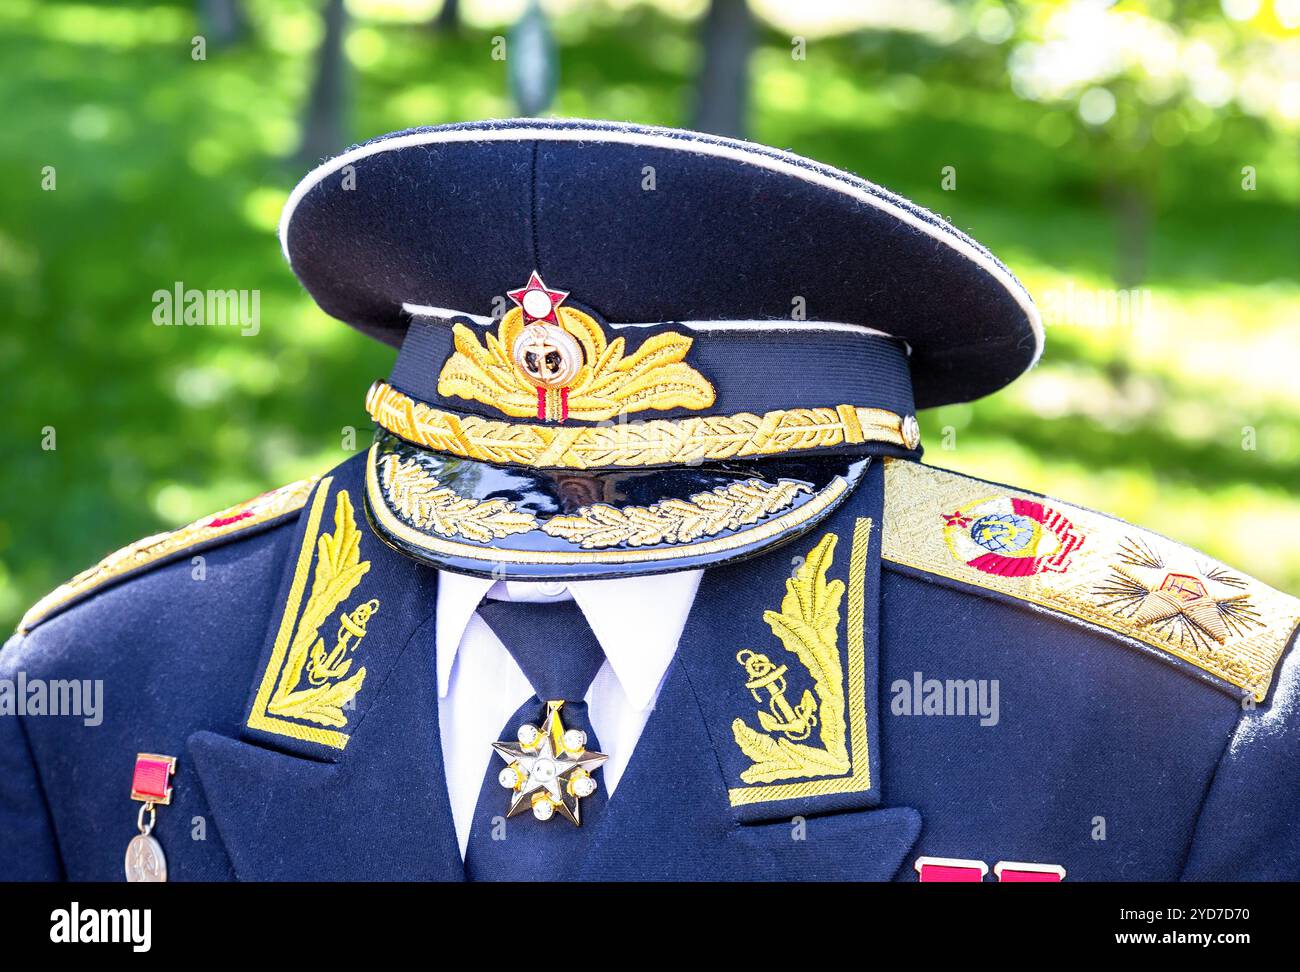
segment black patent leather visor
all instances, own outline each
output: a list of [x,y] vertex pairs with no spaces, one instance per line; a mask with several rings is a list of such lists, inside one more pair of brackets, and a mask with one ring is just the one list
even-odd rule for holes
[[747,557],[798,537],[829,515],[859,484],[872,458],[868,456],[822,455],[652,469],[552,470],[496,465],[430,452],[380,429],[367,463],[366,512],[378,534],[400,551],[442,569],[511,580],[583,580],[693,569]]

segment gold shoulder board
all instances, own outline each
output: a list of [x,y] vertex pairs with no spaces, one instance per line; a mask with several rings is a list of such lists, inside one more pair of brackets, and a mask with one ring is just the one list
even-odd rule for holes
[[241,532],[300,509],[305,503],[317,479],[313,478],[298,481],[200,519],[176,530],[147,537],[118,550],[49,593],[28,610],[19,623],[18,633],[26,633],[47,617],[112,581],[168,559],[185,550],[218,538]]
[[1205,555],[1153,533],[1093,511],[909,461],[886,459],[886,497],[882,554],[886,560],[1024,600],[1144,643],[1201,669],[1263,701],[1277,665],[1300,619],[1300,601],[1236,572]]

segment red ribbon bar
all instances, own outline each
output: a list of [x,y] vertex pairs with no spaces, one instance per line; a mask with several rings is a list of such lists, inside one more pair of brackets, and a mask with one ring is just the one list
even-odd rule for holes
[[932,857],[919,857],[913,865],[919,876],[919,881],[923,883],[945,883],[964,882],[977,883],[982,882],[988,871],[988,867],[983,861]]
[[1019,862],[997,862],[994,867],[994,872],[999,883],[1025,883],[1038,882],[1057,883],[1064,880],[1066,872],[1060,865]]
[[166,805],[170,803],[172,789],[169,778],[175,773],[176,757],[153,754],[138,754],[132,780],[131,798],[144,802]]

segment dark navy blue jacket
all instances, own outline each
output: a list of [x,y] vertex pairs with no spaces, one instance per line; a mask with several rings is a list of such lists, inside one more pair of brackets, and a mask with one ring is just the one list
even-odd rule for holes
[[[591,879],[912,879],[921,856],[1062,865],[1069,880],[1294,879],[1300,876],[1300,686],[1293,640],[1300,604],[1164,538],[1075,506],[900,460],[877,460],[852,498],[810,533],[751,560],[708,569],[650,722],[593,838],[583,872]],[[138,751],[178,756],[172,804],[158,809],[157,831],[173,880],[359,879],[459,880],[463,876],[442,773],[434,658],[435,571],[387,547],[365,519],[361,455],[314,484],[300,484],[121,553],[43,601],[0,654],[11,714],[20,688],[66,680],[103,680],[103,721],[30,712],[0,718],[0,879],[118,880],[139,807],[127,797]],[[350,657],[355,698],[338,706],[308,688],[312,662],[296,652],[304,625],[333,645],[338,615],[305,622],[322,551],[345,535],[357,538],[364,570],[355,598],[379,603]],[[746,689],[743,652],[761,652],[788,665],[789,700],[813,690],[820,701],[821,723],[802,740],[767,731],[759,717],[771,696]],[[992,528],[1008,518],[1052,540],[1028,559]]]

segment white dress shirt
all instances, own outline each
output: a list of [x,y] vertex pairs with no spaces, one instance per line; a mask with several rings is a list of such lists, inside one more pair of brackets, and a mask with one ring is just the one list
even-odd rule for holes
[[[609,756],[596,780],[612,796],[656,702],[666,670],[674,654],[698,588],[702,570],[629,578],[562,583],[521,583],[439,571],[436,610],[436,650],[440,733],[452,814],[463,858],[475,808],[489,763],[499,760],[491,748],[516,710],[534,693],[520,667],[475,610],[485,596],[512,601],[575,600],[607,656],[586,696],[589,717],[601,751]],[[505,738],[512,738],[517,727],[509,727]],[[502,809],[508,804],[502,792]]]

